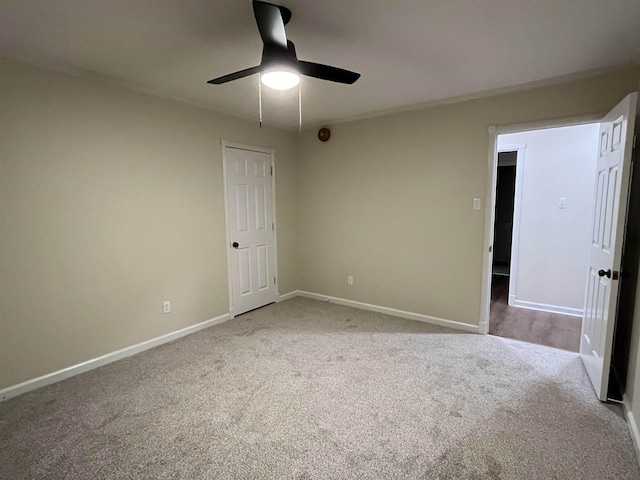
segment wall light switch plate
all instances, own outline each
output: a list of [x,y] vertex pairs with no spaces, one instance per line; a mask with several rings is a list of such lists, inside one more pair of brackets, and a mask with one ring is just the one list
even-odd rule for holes
[[171,312],[171,305],[170,301],[164,301],[163,304],[163,314],[166,314]]
[[473,209],[476,210],[481,210],[481,199],[479,198],[474,198],[473,201]]
[[567,198],[561,197],[558,202],[558,208],[561,209],[566,209],[567,207]]

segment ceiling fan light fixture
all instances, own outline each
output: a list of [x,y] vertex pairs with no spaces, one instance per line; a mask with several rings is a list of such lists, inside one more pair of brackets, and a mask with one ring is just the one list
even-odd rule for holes
[[261,79],[262,84],[270,88],[278,90],[287,90],[299,85],[300,78],[298,74],[289,70],[273,70],[262,74]]

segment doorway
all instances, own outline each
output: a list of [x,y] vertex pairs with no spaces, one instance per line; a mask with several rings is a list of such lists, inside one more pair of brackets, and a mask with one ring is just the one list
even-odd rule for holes
[[[496,198],[494,232],[494,242],[492,272],[495,277],[509,277],[511,268],[513,227],[516,187],[516,170],[518,155],[518,150],[504,149],[498,150],[498,162],[496,182]],[[519,162],[523,162],[523,154]]]
[[[580,337],[580,357],[598,398],[603,401],[607,401],[617,316],[619,304],[620,283],[624,278],[622,256],[627,230],[628,195],[631,178],[631,163],[635,144],[634,131],[638,93],[632,91],[602,117],[586,117],[515,126],[489,127],[489,145],[487,185],[487,195],[489,199],[485,210],[485,230],[483,267],[481,320],[478,333],[489,334],[491,292],[493,235],[498,135],[542,128],[550,129],[557,126],[578,125],[597,122],[598,130],[594,192],[588,242],[587,280],[584,285],[583,319]],[[580,250],[581,243],[570,244]],[[558,201],[559,208],[567,202]]]
[[521,131],[497,136],[498,149],[496,174],[489,334],[579,352],[592,206],[599,124],[585,124],[573,126]]

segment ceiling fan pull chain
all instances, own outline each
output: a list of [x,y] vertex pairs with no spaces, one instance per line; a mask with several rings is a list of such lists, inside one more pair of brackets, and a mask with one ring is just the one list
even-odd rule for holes
[[261,77],[261,73],[258,74],[259,100],[259,124],[261,129],[262,127],[262,122],[263,118],[262,111],[262,100]]
[[299,82],[298,85],[298,90],[299,110],[299,131],[301,134],[302,128],[302,116],[301,97],[301,83],[303,82]]

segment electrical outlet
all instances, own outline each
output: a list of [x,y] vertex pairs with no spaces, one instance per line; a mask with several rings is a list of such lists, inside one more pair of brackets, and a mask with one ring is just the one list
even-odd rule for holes
[[473,209],[476,210],[481,210],[481,199],[479,198],[474,198],[473,201]]
[[171,302],[169,301],[164,301],[163,304],[163,314],[166,314],[171,312]]
[[567,198],[561,197],[563,198],[559,198],[558,203],[558,208],[561,209],[566,209],[567,207]]
[[347,279],[347,284],[349,285],[353,285],[353,276],[348,276]]

